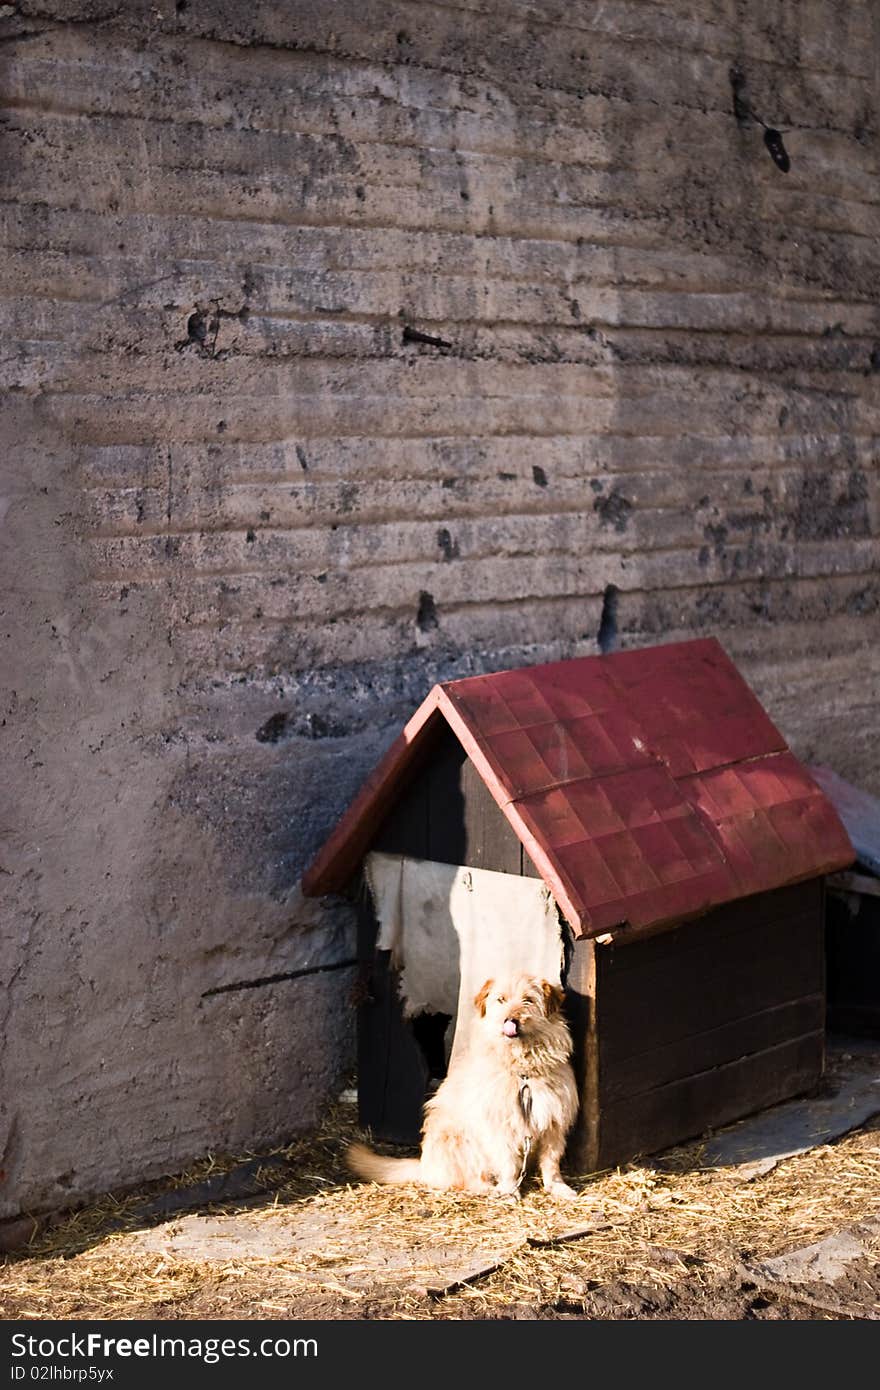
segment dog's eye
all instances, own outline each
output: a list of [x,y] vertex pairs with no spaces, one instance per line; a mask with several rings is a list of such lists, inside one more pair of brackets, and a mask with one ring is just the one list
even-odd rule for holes
[[505,995],[500,995],[496,996],[496,1002],[503,1004],[507,1002],[507,999]]

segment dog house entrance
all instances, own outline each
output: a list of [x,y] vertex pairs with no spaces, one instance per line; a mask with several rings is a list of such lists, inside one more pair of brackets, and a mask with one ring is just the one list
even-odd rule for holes
[[424,1058],[428,1071],[431,1090],[445,1077],[448,1067],[447,1037],[452,1019],[450,1015],[442,1013],[422,1012],[412,1017],[411,1026],[412,1032]]
[[443,1076],[452,1053],[466,1049],[474,1016],[472,1000],[486,980],[528,971],[559,984],[563,965],[563,933],[555,902],[542,880],[493,871],[376,852],[366,855],[365,874],[378,927],[376,950],[388,953],[404,1019],[410,1024],[433,1077]]

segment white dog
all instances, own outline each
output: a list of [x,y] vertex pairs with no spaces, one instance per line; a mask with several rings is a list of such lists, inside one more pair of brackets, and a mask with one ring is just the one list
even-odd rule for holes
[[502,986],[487,980],[473,1001],[480,1017],[466,1054],[454,1061],[435,1095],[427,1102],[420,1159],[385,1158],[357,1143],[348,1150],[348,1165],[362,1178],[382,1183],[418,1185],[476,1193],[517,1194],[528,1167],[537,1167],[545,1189],[556,1198],[576,1195],[560,1176],[560,1161],[568,1132],[578,1111],[578,1093],[571,1063],[572,1039],[562,1011],[563,990],[547,981],[525,974]]

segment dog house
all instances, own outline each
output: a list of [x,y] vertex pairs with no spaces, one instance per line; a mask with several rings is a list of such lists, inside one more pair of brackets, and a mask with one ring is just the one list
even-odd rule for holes
[[416,1142],[424,1099],[466,1024],[472,983],[515,966],[555,973],[565,986],[582,1100],[568,1155],[579,1171],[594,1171],[663,1148],[815,1086],[823,1071],[825,1011],[823,876],[852,862],[854,850],[834,809],[782,738],[717,641],[708,639],[579,659],[448,682],[435,686],[382,759],[302,879],[308,895],[360,889],[359,1105],[361,1122],[381,1138]]

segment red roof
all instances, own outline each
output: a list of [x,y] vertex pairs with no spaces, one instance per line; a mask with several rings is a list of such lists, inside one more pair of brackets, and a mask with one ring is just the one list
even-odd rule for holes
[[436,685],[375,769],[301,881],[307,895],[340,890],[355,871],[384,818],[407,781],[439,720],[446,719],[508,820],[577,936],[595,936],[624,924],[642,930],[694,916],[722,903],[839,869],[851,863],[855,854],[835,809],[796,758],[718,642],[706,639],[500,672]]

